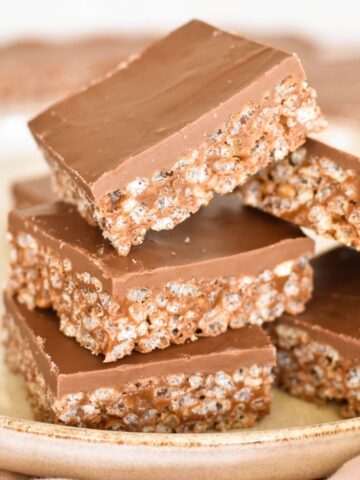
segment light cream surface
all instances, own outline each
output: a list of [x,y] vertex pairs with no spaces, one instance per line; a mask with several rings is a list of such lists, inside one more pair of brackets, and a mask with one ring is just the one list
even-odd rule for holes
[[[31,418],[31,413],[26,401],[25,388],[20,378],[8,372],[2,360],[2,352],[0,348],[0,468],[16,470],[23,473],[83,478],[104,478],[111,479],[124,478],[128,480],[144,478],[162,480],[197,478],[215,479],[238,478],[255,480],[319,478],[332,472],[346,460],[360,452],[360,419],[340,421],[336,405],[329,405],[321,407],[293,398],[275,389],[272,413],[253,428],[247,431],[193,436],[189,435],[127,434],[116,432],[100,432],[47,425],[25,421]],[[0,145],[0,282],[4,282],[6,277],[7,251],[5,236],[6,215],[9,205],[8,186],[13,179],[33,175],[46,170],[31,142],[27,142],[23,148],[11,145],[5,153]],[[330,131],[330,141],[355,153],[360,153],[360,139],[354,133],[335,129]],[[319,242],[318,251],[328,248],[330,244]]]

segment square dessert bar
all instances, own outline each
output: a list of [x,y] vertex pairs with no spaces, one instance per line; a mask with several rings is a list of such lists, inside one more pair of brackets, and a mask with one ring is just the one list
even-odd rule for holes
[[229,193],[266,165],[279,160],[304,143],[306,136],[323,128],[324,122],[317,105],[315,92],[307,84],[305,74],[298,57],[217,29],[199,21],[192,21],[152,45],[136,58],[74,95],[52,106],[28,124],[51,167],[58,192],[64,201],[74,204],[89,223],[99,226],[121,256],[128,255],[131,245],[141,244],[148,230],[170,230],[211,200],[215,194]]
[[302,311],[312,292],[312,271],[307,258],[313,253],[313,242],[304,236],[298,228],[252,208],[243,207],[237,194],[217,198],[207,207],[172,231],[157,233],[152,231],[142,246],[136,247],[128,257],[119,257],[98,229],[91,226],[81,217],[73,206],[62,203],[36,206],[10,213],[9,229],[12,239],[10,291],[27,307],[53,307],[59,315],[61,330],[95,353],[104,353],[106,363],[130,354],[134,349],[143,352],[168,347],[170,343],[193,341],[202,336],[213,336],[223,333],[229,328],[240,328],[249,323],[260,325],[264,322],[273,320],[284,312],[295,313]]
[[315,296],[309,303],[305,312],[295,316],[285,315],[270,326],[269,330],[276,346],[278,359],[277,374],[278,383],[290,393],[308,400],[338,400],[344,403],[342,413],[346,416],[356,416],[360,414],[360,309],[359,286],[360,255],[356,252],[340,248],[325,254],[312,261],[315,273]]
[[228,332],[221,336],[203,339],[196,343],[173,346],[169,349],[144,355],[137,353],[113,364],[104,364],[101,360],[59,332],[55,312],[48,310],[29,310],[9,296],[5,295],[6,312],[4,322],[7,334],[5,358],[9,366],[24,377],[33,409],[38,420],[84,427],[149,432],[202,432],[210,428],[221,430],[251,426],[257,420],[269,412],[271,401],[270,389],[272,380],[271,370],[275,363],[275,350],[266,334],[257,326],[247,326],[242,331]]
[[276,164],[266,168],[248,182],[242,189],[242,196],[245,203],[252,206],[258,207],[274,215],[302,226],[310,228],[319,234],[336,240],[344,244],[360,250],[360,163],[359,158],[312,139],[308,139],[306,144]]
[[11,192],[15,207],[18,208],[26,208],[37,204],[55,202],[58,198],[51,185],[51,180],[49,176],[45,176],[24,180],[20,180],[13,183],[11,187]]

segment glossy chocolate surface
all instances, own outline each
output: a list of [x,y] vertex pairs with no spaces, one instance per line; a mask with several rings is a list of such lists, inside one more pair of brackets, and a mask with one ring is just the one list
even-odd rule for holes
[[51,187],[51,181],[49,176],[45,176],[26,180],[20,180],[13,183],[12,186],[11,191],[14,202],[16,208],[23,208],[44,203],[53,202],[57,200],[57,196],[53,191]]
[[347,247],[340,247],[331,250],[313,259],[312,263],[314,270],[314,277],[315,291],[319,293],[325,293],[346,294],[355,296],[359,296],[360,290],[360,252]]
[[339,351],[345,357],[360,359],[360,299],[359,292],[360,282],[359,277],[360,253],[344,247],[340,247],[321,255],[313,260],[312,264],[315,271],[315,290],[313,299],[309,302],[306,309],[302,314],[293,316],[285,315],[279,320],[301,328],[309,332],[311,339],[330,345]]
[[59,320],[53,312],[48,310],[38,310],[30,311],[24,306],[18,303],[6,293],[4,297],[6,310],[14,320],[23,337],[29,344],[38,367],[52,390],[58,396],[81,391],[90,392],[96,388],[119,387],[129,382],[135,382],[141,379],[181,373],[189,374],[199,372],[234,371],[239,368],[274,363],[275,350],[267,336],[259,326],[248,326],[238,330],[229,331],[221,335],[200,340],[182,345],[178,345],[162,350],[145,354],[136,352],[120,361],[109,364],[103,363],[103,359],[92,354],[78,345],[75,340],[65,336],[58,329]]
[[305,78],[300,62],[296,56],[251,41],[223,31],[199,21],[192,21],[152,45],[126,67],[119,69],[81,92],[58,103],[38,116],[29,123],[30,129],[49,159],[67,170],[86,191],[95,199],[124,186],[139,175],[149,177],[156,171],[171,168],[179,158],[195,148],[226,122],[232,112],[241,112],[247,102],[261,102],[261,97],[278,83],[291,75],[295,80],[302,82]]
[[256,275],[265,269],[273,268],[280,263],[313,253],[313,242],[302,234],[299,228],[250,207],[243,207],[237,194],[215,198],[211,204],[171,231],[159,232],[150,232],[142,246],[135,247],[127,257],[119,257],[108,241],[104,239],[98,229],[89,225],[77,212],[75,208],[61,202],[31,207],[27,209],[11,212],[9,218],[9,229],[12,234],[29,233],[37,239],[40,245],[49,247],[62,257],[70,259],[75,270],[90,273],[102,281],[105,290],[114,295],[121,295],[128,289],[134,287],[155,287],[171,280],[177,281],[195,276],[200,279],[214,279],[224,276]]

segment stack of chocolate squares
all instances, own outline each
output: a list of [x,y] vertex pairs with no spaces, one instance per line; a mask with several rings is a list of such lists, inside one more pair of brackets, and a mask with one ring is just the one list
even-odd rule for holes
[[[350,165],[358,160],[306,138],[322,129],[325,124],[297,57],[219,30],[200,21],[192,21],[149,47],[143,53],[81,91],[55,105],[30,122],[30,128],[51,168],[53,185],[61,202],[48,193],[47,180],[16,185],[17,204],[29,207],[11,212],[9,219],[11,242],[11,274],[6,294],[7,364],[24,375],[35,414],[39,419],[69,425],[148,432],[199,432],[249,426],[270,411],[272,374],[276,351],[262,325],[271,333],[279,350],[278,379],[294,394],[323,397],[336,390],[336,398],[347,399],[353,410],[357,374],[344,386],[353,368],[349,355],[360,350],[358,339],[353,341],[354,349],[330,347],[331,341],[347,342],[342,323],[321,338],[313,311],[322,308],[317,296],[307,313],[302,313],[313,291],[313,273],[310,261],[315,245],[297,226],[243,204],[239,188],[243,186],[244,201],[277,213],[278,195],[293,187],[294,202],[311,201],[300,192],[302,166],[316,177],[311,210],[330,208],[330,202],[319,198],[322,183],[329,179],[334,206],[343,189],[354,217],[353,189],[358,187]],[[318,383],[314,386],[311,368],[305,362],[305,352],[322,362],[314,365]],[[324,148],[328,154],[315,154],[313,148]],[[320,367],[329,384],[321,383]],[[294,213],[290,220],[303,224]],[[317,220],[324,234],[323,220]],[[292,202],[287,193],[285,205]],[[346,162],[346,169],[335,162]]]

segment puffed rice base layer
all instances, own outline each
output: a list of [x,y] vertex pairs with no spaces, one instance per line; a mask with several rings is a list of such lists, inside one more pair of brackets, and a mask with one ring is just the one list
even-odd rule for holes
[[343,405],[341,411],[344,417],[352,417],[360,415],[360,365],[358,361],[345,358],[332,346],[312,340],[310,336],[305,330],[283,323],[279,320],[267,328],[268,333],[270,334],[277,349],[277,366],[275,370],[276,380],[279,385],[292,395],[308,401],[323,402],[329,400],[341,401]]
[[210,429],[222,431],[234,428],[243,428],[251,426],[270,411],[271,399],[272,365],[253,365],[247,368],[229,368],[228,372],[220,371],[213,373],[178,374],[142,379],[133,383],[129,383],[120,388],[100,388],[90,392],[75,392],[58,399],[54,395],[37,367],[31,349],[23,337],[11,316],[5,314],[4,325],[7,333],[5,358],[11,370],[21,374],[24,378],[35,417],[41,421],[81,427],[139,432],[187,432],[200,433]]
[[316,155],[307,155],[306,148],[302,147],[275,165],[263,170],[242,187],[241,192],[244,203],[261,209],[276,216],[301,226],[310,228],[319,234],[360,250],[360,186],[357,171],[350,169],[345,169],[327,157],[320,157]]
[[202,337],[219,335],[229,328],[240,328],[247,324],[259,325],[276,319],[284,312],[295,314],[303,310],[312,293],[312,270],[306,257],[284,262],[273,269],[264,270],[259,275],[222,278],[208,280],[193,278],[168,282],[155,289],[137,288],[129,290],[123,298],[113,297],[104,291],[100,280],[86,272],[75,271],[69,259],[59,257],[57,253],[41,245],[30,235],[19,233],[12,241],[12,248],[10,256],[11,272],[8,288],[18,301],[30,308],[54,308],[60,319],[60,330],[68,336],[73,337],[83,346],[89,349],[95,354],[104,354],[106,362],[115,361],[136,350],[144,353],[168,347],[171,343],[180,344]]

